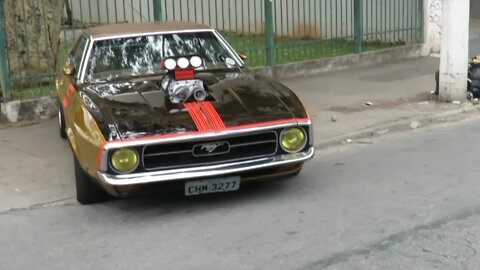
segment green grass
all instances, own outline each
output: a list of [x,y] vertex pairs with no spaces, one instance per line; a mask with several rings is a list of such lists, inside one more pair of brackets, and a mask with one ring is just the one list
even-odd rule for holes
[[39,98],[45,96],[54,95],[56,92],[55,86],[52,82],[52,84],[42,85],[29,87],[21,89],[23,88],[14,89],[13,93],[12,93],[14,101],[15,100],[21,100],[34,99]]
[[58,49],[57,56],[57,70],[61,69],[62,66],[66,61],[67,56],[70,50],[73,45],[72,43],[64,43],[66,44],[61,44]]
[[[320,40],[285,38],[276,38],[276,46],[275,55],[277,64],[281,64],[299,61],[309,60],[350,54],[354,52],[354,45],[353,40],[343,39]],[[246,61],[248,66],[266,66],[266,48],[264,35],[244,35],[233,33],[222,33],[238,52],[243,53],[248,57]],[[17,83],[13,93],[13,99],[31,99],[55,94],[56,90],[52,79],[50,84],[40,83],[33,81],[29,81],[29,83]],[[401,41],[393,43],[388,43],[379,40],[364,42],[363,51],[370,51],[405,45],[405,43]],[[69,43],[65,44],[61,44],[58,50],[56,71],[60,71],[62,66],[65,61],[72,44]]]
[[77,19],[73,19],[71,25],[67,24],[67,20],[64,16],[64,18],[62,18],[62,28],[67,29],[80,29],[95,26],[95,25],[99,25],[99,23],[95,23],[84,21],[79,20]]
[[[33,99],[45,96],[54,95],[56,92],[54,81],[55,75],[43,77],[42,81],[34,80],[14,80],[14,89],[12,93],[12,99],[16,100],[20,100]],[[66,44],[61,44],[58,49],[57,58],[57,63],[56,72],[60,71],[62,67],[66,60],[69,51],[72,45],[70,42]]]
[[[354,44],[353,40],[341,39],[319,40],[307,39],[281,38],[276,38],[276,48],[275,52],[277,64],[281,64],[299,61],[310,60],[328,57],[332,57],[354,53]],[[237,51],[243,53],[248,57],[246,61],[247,65],[252,66],[262,66],[266,65],[266,48],[264,35],[240,35],[232,33],[222,33]],[[393,43],[377,40],[375,41],[365,41],[363,45],[363,51],[367,51],[383,49],[392,47],[405,45],[405,42],[401,41]]]

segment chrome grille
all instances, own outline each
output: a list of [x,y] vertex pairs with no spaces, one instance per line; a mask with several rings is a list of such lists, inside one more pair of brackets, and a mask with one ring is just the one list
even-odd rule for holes
[[163,144],[149,145],[144,147],[142,157],[145,170],[169,169],[214,164],[265,157],[275,155],[277,151],[278,141],[277,133],[273,131],[257,133],[210,140],[182,142]]

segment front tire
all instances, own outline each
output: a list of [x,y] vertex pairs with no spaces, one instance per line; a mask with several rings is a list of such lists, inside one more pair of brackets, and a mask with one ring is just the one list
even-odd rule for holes
[[62,105],[59,106],[58,115],[58,120],[59,130],[59,134],[61,138],[66,139],[67,135],[66,134],[66,126],[64,113]]
[[85,173],[78,160],[74,155],[74,163],[75,177],[76,189],[77,201],[81,204],[88,204],[106,201],[110,199],[110,195],[93,181],[89,175]]

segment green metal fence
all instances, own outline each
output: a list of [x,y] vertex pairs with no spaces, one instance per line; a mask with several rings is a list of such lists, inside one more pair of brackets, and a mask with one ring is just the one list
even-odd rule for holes
[[[193,21],[209,25],[221,31],[224,35],[237,50],[247,55],[247,65],[256,66],[277,64],[335,56],[422,42],[423,38],[423,0],[68,0],[68,5],[64,5],[58,45],[53,51],[43,50],[39,45],[31,44],[33,40],[27,37],[36,29],[29,26],[33,17],[48,17],[48,11],[42,10],[44,4],[55,0],[11,0],[16,3],[13,12],[6,13],[2,3],[9,0],[0,0],[0,24],[9,16],[16,16],[18,20],[14,31],[0,31],[0,84],[4,99],[17,98],[26,98],[53,93],[54,89],[52,82],[58,67],[57,63],[62,63],[74,40],[84,28],[102,24],[150,21]],[[32,61],[36,53],[48,54],[53,60],[47,68]],[[37,24],[52,24],[50,19],[39,20]],[[43,37],[49,45],[51,35]],[[2,50],[7,45],[9,53]]]
[[423,0],[266,0],[162,0],[163,18],[167,20],[182,20],[195,21],[213,26],[221,31],[238,51],[244,52],[248,57],[247,63],[254,66],[278,63],[283,63],[334,56],[413,43],[422,42],[423,22]]

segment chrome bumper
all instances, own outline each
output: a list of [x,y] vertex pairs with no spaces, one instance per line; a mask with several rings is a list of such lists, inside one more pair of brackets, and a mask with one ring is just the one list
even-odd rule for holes
[[293,154],[288,154],[252,160],[215,165],[169,170],[121,175],[111,175],[103,173],[98,173],[99,178],[102,183],[107,185],[116,186],[151,183],[167,181],[190,179],[191,178],[202,178],[243,172],[253,170],[262,169],[270,167],[294,163],[303,162],[314,157],[314,147],[310,147],[307,151]]

